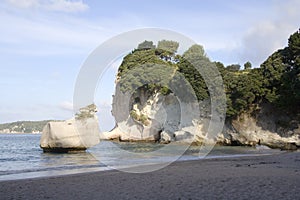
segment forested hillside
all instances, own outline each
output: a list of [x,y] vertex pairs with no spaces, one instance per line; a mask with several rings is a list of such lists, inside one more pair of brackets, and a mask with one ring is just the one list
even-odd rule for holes
[[22,121],[14,122],[10,123],[0,124],[0,133],[41,133],[43,128],[49,121],[54,121],[52,120],[46,120],[44,121]]
[[[267,60],[263,62],[259,68],[253,68],[250,62],[243,63],[243,67],[239,64],[233,64],[226,66],[220,62],[212,62],[206,55],[202,46],[198,45],[194,45],[181,55],[177,54],[177,49],[180,44],[175,41],[167,41],[165,40],[158,42],[157,46],[150,41],[145,41],[138,46],[139,47],[125,57],[119,69],[118,74],[119,79],[134,67],[149,63],[154,64],[162,64],[172,67],[185,76],[185,77],[192,86],[198,99],[202,100],[209,97],[209,93],[204,80],[198,72],[189,61],[193,59],[201,65],[210,65],[215,64],[220,72],[224,82],[227,101],[227,109],[226,114],[228,119],[233,119],[245,112],[254,112],[263,103],[267,103],[285,112],[295,115],[300,111],[300,32],[298,31],[291,35],[288,41],[288,46],[273,53]],[[122,83],[123,91],[127,90],[132,86],[140,84],[142,73],[138,76],[134,76],[125,83]],[[171,92],[166,88],[156,84],[148,84],[142,87],[148,90],[160,90],[161,94]],[[153,71],[154,74],[162,74],[158,71]]]

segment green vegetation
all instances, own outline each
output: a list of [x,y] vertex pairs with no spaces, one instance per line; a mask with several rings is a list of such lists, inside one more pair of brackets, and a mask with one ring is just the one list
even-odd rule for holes
[[148,117],[147,116],[143,114],[139,115],[135,112],[137,111],[131,110],[130,112],[130,116],[135,120],[140,122],[144,125],[146,126],[149,125]]
[[[209,98],[209,92],[205,82],[201,74],[194,68],[192,64],[196,64],[202,66],[216,66],[221,74],[224,82],[227,101],[227,118],[233,118],[244,112],[251,112],[262,103],[269,103],[287,112],[295,113],[300,110],[300,35],[298,31],[291,35],[288,41],[288,46],[273,53],[266,61],[261,64],[260,68],[253,68],[251,62],[246,62],[241,70],[241,64],[232,64],[226,67],[220,62],[212,62],[208,59],[202,46],[198,45],[194,45],[181,55],[176,54],[179,45],[177,42],[164,40],[157,43],[157,48],[151,41],[145,41],[139,45],[139,48],[135,50],[125,57],[120,67],[118,73],[122,92],[141,87],[153,93],[158,91],[164,94],[172,92],[164,85],[154,84],[166,80],[171,80],[176,71],[182,74],[192,87],[198,99],[201,100]],[[165,71],[154,65],[164,65],[169,73],[165,73]],[[207,69],[200,73],[209,73]],[[134,73],[127,73],[133,69]],[[129,77],[122,79],[128,75]],[[145,80],[149,81],[145,84]],[[179,84],[175,86],[181,87]]]
[[264,77],[263,87],[264,87],[266,95],[266,99],[276,105],[288,111],[295,111],[299,110],[300,106],[299,101],[300,103],[300,35],[299,31],[290,36],[288,43],[288,47],[279,50],[272,54],[261,66],[262,74]]
[[236,72],[240,70],[241,66],[238,64],[232,64],[230,65],[229,65],[225,68],[229,71]]
[[[122,92],[129,91],[139,88],[143,89],[152,93],[158,91],[163,94],[167,94],[170,92],[166,85],[169,82],[167,81],[172,79],[172,75],[176,70],[176,65],[171,61],[175,57],[170,55],[173,54],[161,49],[153,48],[144,48],[140,49],[136,49],[128,55],[124,57],[123,61],[120,66],[118,72],[118,77],[121,78],[120,84]],[[150,42],[149,41],[145,41],[138,46],[149,46]],[[167,83],[164,85],[158,85],[153,83],[162,82]]]
[[91,118],[93,118],[96,112],[97,112],[97,108],[95,104],[91,104],[83,108],[80,108],[79,113],[78,111],[75,115],[75,119],[80,120]]
[[[183,74],[186,79],[191,85],[198,99],[201,100],[205,99],[209,97],[209,94],[207,86],[202,76],[199,72],[194,66],[194,65],[201,66],[207,66],[211,65],[211,63],[208,58],[207,58],[204,50],[202,46],[198,45],[193,45],[185,52],[184,53],[182,57],[178,57],[180,58],[178,64],[178,71],[182,74]],[[201,71],[204,73],[206,70]]]
[[249,61],[244,64],[244,68],[245,70],[253,68],[252,67],[252,65]]
[[156,48],[155,44],[154,46],[153,43],[154,42],[145,40],[143,43],[139,44],[137,49],[144,50],[148,49],[152,49]]
[[161,59],[166,61],[170,61],[172,58],[176,53],[180,43],[173,41],[161,40],[163,41],[159,41],[157,46],[157,50],[156,50],[158,55],[159,55]]
[[245,63],[244,70],[234,70],[226,68],[227,70],[223,72],[223,76],[226,87],[227,101],[227,116],[234,117],[238,115],[242,112],[248,112],[251,108],[259,106],[263,102],[269,103],[282,110],[291,114],[299,112],[300,106],[299,101],[300,103],[300,33],[298,31],[290,36],[288,46],[273,53],[266,61],[261,64],[260,68],[251,69],[251,63]]
[[10,123],[0,124],[0,133],[30,133],[37,132],[41,133],[43,129],[44,126],[49,122],[55,120],[46,120],[44,121],[22,121],[14,122]]

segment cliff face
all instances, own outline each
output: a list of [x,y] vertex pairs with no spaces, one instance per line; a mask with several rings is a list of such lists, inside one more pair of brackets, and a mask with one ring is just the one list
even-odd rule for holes
[[159,133],[162,128],[162,118],[164,118],[164,113],[160,108],[163,101],[163,97],[157,94],[152,95],[148,92],[144,90],[140,89],[134,95],[121,92],[119,89],[119,85],[117,85],[115,95],[113,99],[112,113],[115,118],[116,124],[116,128],[112,131],[111,135],[107,135],[108,138],[118,138],[122,140],[139,141],[141,140],[146,141],[154,141],[159,140]]
[[272,148],[289,149],[296,149],[300,147],[300,125],[299,116],[292,116],[277,109],[268,104],[262,104],[259,110],[251,114],[247,113],[242,114],[236,119],[231,121],[227,121],[224,127],[223,133],[219,134],[217,139],[218,143],[225,145],[247,145],[251,146],[259,144],[268,146]]
[[[174,141],[204,143],[218,143],[224,145],[266,145],[270,147],[285,149],[297,149],[300,145],[300,115],[294,114],[299,112],[300,87],[299,70],[299,31],[290,36],[288,47],[275,52],[258,68],[240,70],[240,65],[230,65],[226,67],[221,62],[212,62],[206,57],[203,47],[199,45],[194,45],[181,55],[176,54],[179,43],[172,41],[159,42],[157,47],[147,40],[125,57],[118,70],[116,91],[113,101],[113,108],[112,113],[116,121],[116,127],[111,133],[104,133],[102,137],[108,139],[134,140],[138,141],[143,140],[159,141],[165,143]],[[219,111],[223,111],[222,106],[212,107],[213,111],[210,115],[209,97],[210,89],[217,89],[212,102],[223,102],[219,98],[224,90],[227,101],[226,122],[222,131],[214,126],[219,121],[223,122],[224,117],[214,115]],[[190,102],[193,91],[197,99],[208,99],[199,104],[183,102]],[[218,84],[219,76],[222,76],[223,84]],[[249,110],[254,104],[258,107]],[[285,111],[279,111],[278,106]],[[214,69],[220,73],[213,73]],[[207,80],[212,80],[210,85]],[[210,121],[216,122],[210,125]],[[195,69],[194,65],[200,68]],[[187,89],[187,85],[192,86]],[[260,102],[270,102],[264,104]],[[208,132],[208,128],[213,131]]]
[[[142,89],[138,89],[136,93],[131,95],[124,95],[117,87],[113,102],[113,108],[112,112],[116,120],[116,126],[114,130],[108,133],[103,133],[102,138],[109,139],[118,139],[128,141],[159,141],[163,143],[176,142],[194,142],[201,145],[208,136],[207,129],[210,120],[209,103],[205,102],[201,102],[199,107],[187,106],[178,100],[174,94],[163,95],[159,93],[150,93]],[[291,116],[274,108],[268,104],[264,104],[252,114],[248,113],[242,114],[234,120],[226,120],[222,133],[220,133],[214,138],[210,138],[212,142],[216,142],[221,145],[237,145],[246,146],[265,145],[272,148],[289,149],[297,149],[300,145],[300,127],[299,116]],[[196,109],[201,109],[200,116],[193,115]]]
[[164,95],[158,92],[150,92],[140,87],[134,94],[127,94],[120,91],[118,84],[117,85],[115,95],[113,99],[112,113],[116,121],[116,126],[114,130],[107,133],[103,133],[102,138],[107,139],[118,139],[128,141],[159,141],[164,143],[168,143],[172,141],[182,141],[190,142],[194,141],[194,136],[198,131],[197,130],[202,128],[199,123],[199,117],[194,114],[198,105],[195,106],[182,102],[172,93]]

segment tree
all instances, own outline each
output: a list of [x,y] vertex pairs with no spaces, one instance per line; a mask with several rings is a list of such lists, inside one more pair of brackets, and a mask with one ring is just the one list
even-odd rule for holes
[[136,67],[138,67],[142,65],[147,63],[162,64],[170,64],[161,59],[156,55],[156,49],[145,49],[143,50],[135,50],[129,54],[125,56],[118,70],[118,77],[120,77],[124,74],[125,74],[130,70]]
[[229,65],[225,68],[230,71],[235,72],[239,71],[241,67],[239,64],[233,64]]
[[183,58],[181,58],[178,64],[178,69],[179,73],[183,74],[185,78],[191,85],[198,99],[201,100],[208,98],[209,95],[208,92],[206,84],[204,80],[199,72],[190,62]]
[[223,63],[219,62],[214,62],[215,65],[221,74],[223,75],[225,71],[225,67]]
[[295,108],[300,108],[299,101],[300,103],[300,30],[291,35],[288,41],[288,47],[284,49],[282,56],[284,62],[283,62],[286,67],[284,72],[286,72],[282,75],[281,80],[282,84],[279,90],[279,103],[285,107],[289,107],[293,109],[293,111],[298,110]]
[[265,90],[265,99],[271,103],[273,103],[278,102],[279,94],[279,89],[281,84],[281,79],[286,67],[283,60],[283,51],[285,50],[279,50],[275,52],[270,56],[269,56],[267,60],[261,64],[260,68],[261,68],[263,76],[264,76],[263,86]]
[[157,47],[152,43],[154,42],[150,41],[145,40],[145,41],[139,44],[137,49],[142,50],[144,50],[147,49],[145,50],[150,49],[154,49]]
[[295,112],[300,108],[299,102],[300,100],[300,35],[299,31],[298,31],[291,35],[288,41],[288,47],[279,50],[272,54],[261,66],[264,78],[263,86],[265,89],[265,96],[268,101],[283,109]]
[[244,64],[244,68],[245,70],[250,69],[252,68],[252,64],[248,61]]
[[157,47],[157,49],[162,50],[163,50],[170,53],[172,56],[176,54],[174,53],[176,53],[179,46],[179,43],[175,41],[161,40],[163,41],[159,41]]
[[198,57],[207,58],[206,54],[204,50],[203,46],[196,44],[192,45],[185,53],[184,51],[183,57],[187,58],[191,58],[191,59],[196,55]]
[[202,46],[196,44],[191,46],[188,50],[184,52],[178,64],[178,70],[181,74],[185,75],[184,76],[191,85],[198,99],[199,100],[203,100],[209,97],[209,94],[207,86],[202,76],[199,72],[200,70],[203,74],[205,73],[207,74],[208,69],[203,66],[208,67],[211,63],[208,58],[207,58],[204,50]]

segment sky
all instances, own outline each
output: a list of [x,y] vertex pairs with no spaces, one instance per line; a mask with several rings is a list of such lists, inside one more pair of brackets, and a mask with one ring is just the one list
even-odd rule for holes
[[[225,1],[221,0],[188,0],[184,1],[140,0],[111,0],[107,1],[97,0],[1,0],[0,5],[0,87],[1,94],[0,103],[0,123],[24,120],[67,119],[73,117],[73,107],[72,102],[75,82],[82,65],[92,51],[104,42],[117,35],[130,30],[153,27],[171,30],[182,34],[192,39],[203,46],[211,60],[220,61],[226,65],[237,63],[243,65],[246,61],[250,61],[254,67],[258,67],[271,54],[278,49],[286,46],[288,37],[300,27],[300,14],[297,10],[300,6],[300,0],[267,0],[263,1],[255,0],[250,1],[238,0]],[[110,129],[114,125],[113,119],[109,114],[115,73],[120,61],[118,61],[103,75],[94,99],[98,107],[100,120],[104,129]]]

